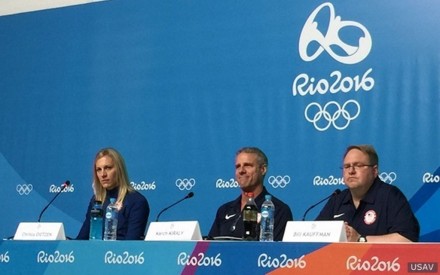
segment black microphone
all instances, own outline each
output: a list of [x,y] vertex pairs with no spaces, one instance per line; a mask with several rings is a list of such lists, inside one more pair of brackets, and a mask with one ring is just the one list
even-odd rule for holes
[[185,200],[194,196],[194,194],[195,193],[191,192],[189,193],[185,196],[185,197],[181,199],[169,206],[160,211],[158,215],[157,214],[156,222],[158,221],[161,214],[170,208],[184,200]]
[[335,195],[337,195],[342,192],[341,191],[340,189],[336,189],[332,194],[326,197],[315,204],[309,207],[305,212],[303,216],[302,221],[305,221],[305,218],[308,212],[315,207],[324,201]]
[[70,185],[70,181],[68,180],[61,185],[61,189],[60,190],[53,198],[43,209],[40,214],[38,220],[39,223],[43,214],[46,210],[52,203],[62,192],[64,189]]

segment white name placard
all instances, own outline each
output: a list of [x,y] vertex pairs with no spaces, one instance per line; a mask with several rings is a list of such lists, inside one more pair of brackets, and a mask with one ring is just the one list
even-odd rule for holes
[[63,223],[53,222],[21,222],[18,227],[14,236],[14,240],[66,240],[64,228]]
[[288,221],[285,230],[283,238],[283,242],[347,242],[344,221]]
[[198,221],[172,221],[168,222],[151,222],[146,235],[145,240],[198,240],[202,240],[201,233]]

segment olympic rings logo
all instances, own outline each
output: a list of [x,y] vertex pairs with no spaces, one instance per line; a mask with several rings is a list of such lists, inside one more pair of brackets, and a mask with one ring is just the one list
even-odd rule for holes
[[384,172],[382,172],[379,176],[381,180],[389,184],[392,184],[397,178],[397,177],[396,173],[392,172],[388,173]]
[[183,191],[184,190],[191,190],[192,188],[196,183],[194,178],[187,179],[185,178],[183,179],[177,179],[175,184],[179,189]]
[[[361,108],[358,102],[354,100],[348,100],[341,107],[337,101],[331,101],[325,104],[322,109],[321,105],[315,102],[310,103],[306,108],[304,113],[306,120],[314,124],[314,127],[319,131],[326,131],[332,124],[335,129],[339,130],[343,130],[347,128],[352,120],[356,119],[359,116]],[[312,111],[310,108],[316,106],[318,110]],[[323,124],[319,122],[323,120],[327,122]],[[349,105],[355,105],[351,109]]]
[[29,195],[30,193],[33,189],[33,185],[31,184],[18,184],[16,187],[16,191],[21,195]]
[[277,187],[284,188],[290,183],[290,176],[286,175],[284,176],[270,176],[268,179],[269,184],[272,185],[273,188],[279,188]]

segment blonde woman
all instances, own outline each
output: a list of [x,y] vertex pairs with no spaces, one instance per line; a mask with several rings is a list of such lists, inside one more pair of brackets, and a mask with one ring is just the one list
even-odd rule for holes
[[117,240],[141,240],[143,239],[150,211],[147,199],[133,188],[130,184],[124,160],[120,154],[114,148],[104,148],[97,153],[95,159],[93,169],[93,184],[94,194],[91,199],[86,213],[86,217],[78,235],[76,239],[81,240],[85,240],[89,239],[90,223],[90,212],[95,200],[103,202],[103,210],[108,206],[110,198],[115,198],[119,209],[118,218]]

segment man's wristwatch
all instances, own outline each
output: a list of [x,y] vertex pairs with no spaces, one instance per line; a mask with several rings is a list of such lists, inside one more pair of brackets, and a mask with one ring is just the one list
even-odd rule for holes
[[361,235],[358,239],[358,242],[363,242],[363,243],[367,242],[367,240],[366,236]]

